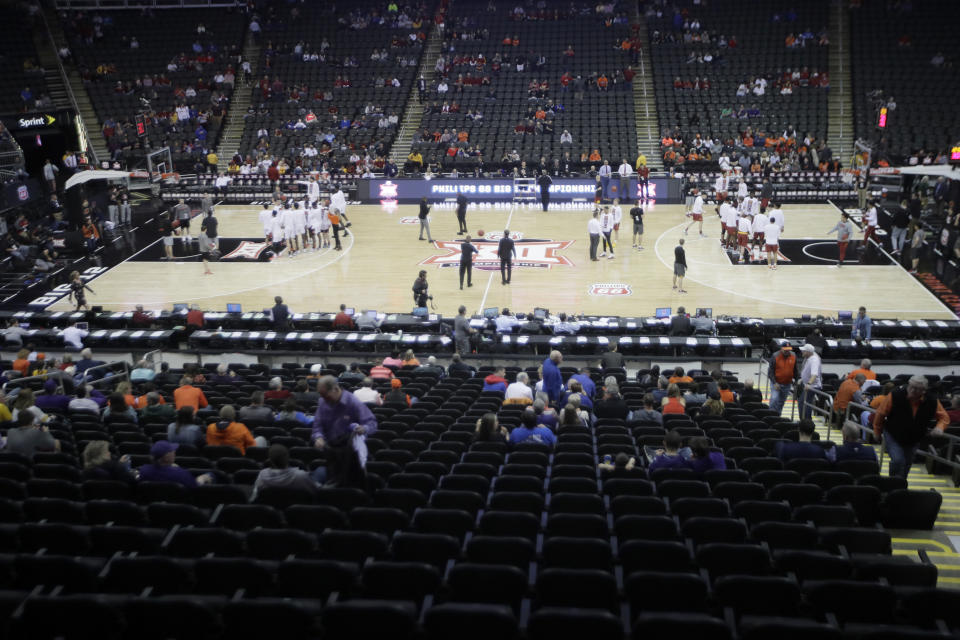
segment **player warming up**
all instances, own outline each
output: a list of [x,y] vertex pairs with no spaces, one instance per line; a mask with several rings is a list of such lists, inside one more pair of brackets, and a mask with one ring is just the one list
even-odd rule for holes
[[703,227],[703,219],[704,201],[702,196],[697,189],[693,189],[694,199],[690,211],[688,211],[686,215],[691,218],[691,221],[684,230],[684,235],[687,235],[690,228],[695,223],[699,225],[699,235],[704,238]]

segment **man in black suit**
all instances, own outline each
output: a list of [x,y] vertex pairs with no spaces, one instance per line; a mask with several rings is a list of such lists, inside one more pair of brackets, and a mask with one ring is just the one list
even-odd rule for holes
[[466,217],[467,205],[467,197],[461,192],[457,197],[457,205],[456,212],[459,229],[456,235],[462,235],[467,233]]
[[516,256],[516,252],[514,240],[510,236],[509,230],[505,229],[502,237],[499,242],[497,254],[500,259],[500,267],[503,285],[510,284],[512,273],[512,259]]
[[540,189],[540,194],[543,211],[547,212],[550,200],[550,193],[549,189],[552,184],[552,179],[545,169],[541,174],[537,181]]
[[280,296],[275,296],[275,304],[272,308],[273,324],[275,331],[289,331],[291,328],[290,313],[289,309]]
[[471,237],[469,233],[461,244],[461,256],[459,273],[460,289],[463,290],[464,275],[467,276],[468,287],[472,287],[472,265],[473,255],[478,252],[477,248],[471,242]]
[[690,318],[686,315],[684,306],[680,306],[677,310],[677,314],[671,318],[669,336],[688,336],[692,334],[692,326]]

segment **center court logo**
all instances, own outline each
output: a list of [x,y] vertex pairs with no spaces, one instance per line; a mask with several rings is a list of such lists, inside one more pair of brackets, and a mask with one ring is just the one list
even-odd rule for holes
[[[559,253],[571,246],[575,241],[522,240],[516,243],[516,257],[513,263],[513,268],[548,268],[560,266],[574,266],[573,262]],[[441,267],[458,267],[460,263],[461,241],[438,241],[433,244],[444,253],[431,256],[418,264],[425,265],[435,265]],[[473,267],[483,270],[500,270],[500,260],[497,254],[498,242],[474,241],[478,251],[473,260]]]
[[222,260],[240,259],[245,260],[258,260],[263,252],[268,248],[267,243],[261,242],[242,241],[237,248],[222,257]]
[[619,283],[594,283],[588,291],[589,295],[598,296],[628,296],[632,295],[632,289],[629,284]]

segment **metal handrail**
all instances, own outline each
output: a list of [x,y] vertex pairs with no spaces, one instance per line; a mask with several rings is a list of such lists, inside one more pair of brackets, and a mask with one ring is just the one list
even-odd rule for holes
[[61,375],[54,375],[57,373],[63,373],[60,371],[25,377],[15,378],[3,384],[2,388],[3,392],[7,391],[8,387],[13,386],[19,387],[23,386],[22,383],[30,381],[45,381],[54,376],[58,384],[58,391],[63,392],[64,388]]
[[[83,374],[79,384],[98,384],[107,380],[114,381],[118,378],[124,378],[129,379],[129,364],[125,361],[114,361],[86,369]],[[89,372],[115,367],[122,364],[123,371],[114,373],[114,375],[96,380],[89,380]]]
[[[830,433],[830,428],[832,423],[833,411],[833,397],[820,389],[808,388],[804,385],[797,383],[794,386],[794,396],[796,400],[793,406],[796,408],[799,404],[800,394],[809,392],[815,397],[823,398],[826,408],[822,408],[813,402],[808,403],[810,408],[811,413],[816,413],[824,417],[828,427],[828,440]],[[793,414],[794,408],[791,411],[791,421],[793,418]]]

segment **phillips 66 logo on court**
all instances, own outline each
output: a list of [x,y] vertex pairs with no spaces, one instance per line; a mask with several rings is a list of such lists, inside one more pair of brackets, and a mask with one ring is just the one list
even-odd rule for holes
[[627,296],[632,295],[632,289],[630,285],[621,283],[594,283],[589,290],[589,295],[598,296]]

